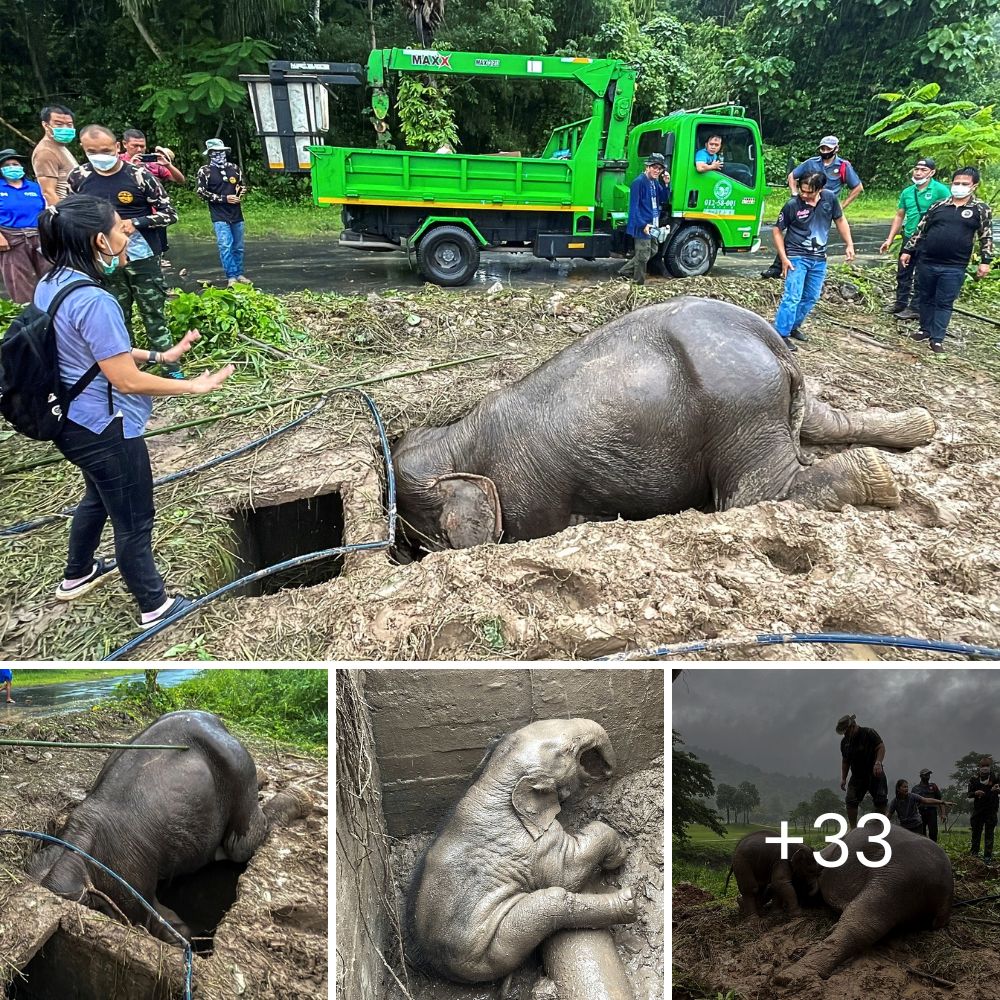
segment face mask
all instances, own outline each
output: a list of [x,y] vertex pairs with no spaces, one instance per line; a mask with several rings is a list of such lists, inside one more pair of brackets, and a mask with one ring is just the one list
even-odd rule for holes
[[98,247],[98,258],[104,274],[109,277],[119,268],[121,253],[112,253],[110,249],[110,244],[108,244],[108,254],[110,257],[110,261],[104,261],[105,253]]
[[914,175],[911,175],[911,178],[915,186],[920,187],[926,186],[930,180],[930,176],[918,177]]
[[209,155],[210,163],[221,168],[225,166],[227,162],[227,151],[212,151]]
[[76,136],[76,129],[73,127],[53,127],[52,134],[55,141],[62,143],[71,143]]
[[990,773],[990,768],[980,768],[979,772],[981,777],[985,778],[989,777]]
[[821,158],[825,160],[830,160],[836,156],[836,150],[826,151],[821,150],[820,153]]
[[111,171],[119,161],[117,156],[113,154],[94,154],[88,156],[88,160],[94,168],[100,171]]
[[18,165],[6,166],[0,168],[0,172],[5,179],[13,181],[19,180],[23,178],[25,173],[24,168]]
[[965,184],[951,184],[951,195],[956,198],[964,198],[970,195],[971,191],[971,185]]

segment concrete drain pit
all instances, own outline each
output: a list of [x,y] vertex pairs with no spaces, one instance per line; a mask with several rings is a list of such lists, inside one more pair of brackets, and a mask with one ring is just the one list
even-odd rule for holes
[[229,861],[217,861],[196,872],[176,877],[168,882],[161,882],[157,888],[157,900],[175,913],[191,931],[191,944],[196,955],[207,956],[213,954],[215,931],[237,898],[239,881],[248,864]]
[[[344,545],[345,529],[344,504],[339,492],[332,492],[259,507],[239,507],[231,513],[236,542],[237,566],[236,576],[241,577],[277,563],[317,551]],[[243,593],[251,597],[274,594],[286,589],[309,587],[336,578],[343,570],[343,558],[330,558],[322,561],[289,568],[245,587]]]
[[122,966],[122,957],[108,952],[97,942],[57,929],[21,972],[19,978],[8,986],[5,995],[8,1000],[117,1000],[130,1000],[141,997],[145,1000],[177,1000],[182,994],[170,990],[161,982],[155,981],[146,968],[139,966],[130,969]]

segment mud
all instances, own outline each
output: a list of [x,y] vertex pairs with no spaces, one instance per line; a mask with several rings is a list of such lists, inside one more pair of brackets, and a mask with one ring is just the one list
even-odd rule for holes
[[[264,800],[293,783],[307,788],[314,800],[311,815],[275,831],[251,860],[237,887],[238,895],[215,932],[212,955],[195,957],[193,984],[200,1000],[272,1000],[312,1000],[327,993],[327,780],[325,762],[288,754],[254,739],[242,738],[268,781],[261,794]],[[69,961],[79,973],[73,983],[93,980],[93,1000],[176,999],[182,982],[181,952],[140,930],[126,927],[87,908],[57,897],[27,880],[24,869],[33,847],[23,838],[0,837],[0,986],[15,980],[37,954],[50,955],[57,964]],[[107,756],[100,752],[41,752],[26,748],[5,748],[0,757],[0,826],[55,833],[92,783]],[[30,739],[113,740],[132,736],[140,726],[121,713],[105,710],[14,723],[4,730],[5,735]]]
[[[663,767],[661,758],[656,767],[628,774],[604,787],[596,786],[580,803],[565,802],[558,821],[570,832],[597,818],[617,829],[625,839],[630,852],[614,884],[636,888],[640,916],[635,923],[617,925],[610,930],[618,953],[637,1000],[662,1000],[664,993]],[[555,997],[554,984],[546,977],[537,954],[511,977],[510,983],[481,984],[472,986],[450,983],[396,966],[397,983],[387,976],[385,1000],[548,1000]],[[413,867],[433,835],[415,834],[397,841],[391,857],[399,898],[404,899]]]
[[[993,912],[981,906],[955,910],[950,924],[941,931],[897,931],[868,952],[837,969],[828,980],[815,980],[812,984],[782,987],[774,983],[774,975],[797,961],[807,949],[824,938],[833,926],[834,913],[827,910],[806,911],[792,921],[771,913],[758,925],[737,920],[734,908],[722,906],[699,888],[683,883],[675,886],[672,907],[674,980],[674,1000],[697,1000],[718,994],[739,996],[743,1000],[952,1000],[997,1000],[1000,996],[997,972],[998,955],[993,928],[974,921],[997,922]],[[959,896],[967,898],[997,892],[991,873],[977,860],[969,859],[957,874]]]

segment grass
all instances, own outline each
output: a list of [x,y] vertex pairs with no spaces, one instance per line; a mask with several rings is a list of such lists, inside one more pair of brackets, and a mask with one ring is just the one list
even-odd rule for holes
[[101,670],[95,669],[39,669],[29,670],[15,669],[14,682],[16,687],[43,686],[71,682],[77,682],[89,680],[98,680],[134,674],[141,671],[134,669],[125,669]]
[[265,738],[269,738],[316,756],[327,756],[328,700],[328,669],[289,669],[207,670],[196,677],[158,693],[151,707],[143,683],[122,683],[115,688],[112,704],[131,704],[144,709],[152,707],[161,712],[190,708],[213,712],[235,727]]
[[[865,191],[846,209],[845,216],[849,223],[870,223],[885,222],[887,227],[897,209],[899,191]],[[779,188],[770,188],[766,200],[763,218],[765,224],[772,222],[789,196],[787,186]]]

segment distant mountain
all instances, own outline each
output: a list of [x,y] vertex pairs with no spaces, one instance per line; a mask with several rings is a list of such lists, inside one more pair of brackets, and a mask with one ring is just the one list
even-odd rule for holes
[[814,776],[792,776],[775,772],[766,772],[756,766],[744,763],[719,752],[689,745],[687,749],[711,768],[713,781],[717,788],[720,783],[736,786],[746,780],[755,785],[760,793],[761,807],[752,814],[753,821],[760,823],[776,823],[782,819],[787,819],[790,812],[800,801],[810,800],[818,789],[825,788],[835,792],[839,798],[845,796],[839,786],[839,781],[829,780]]

